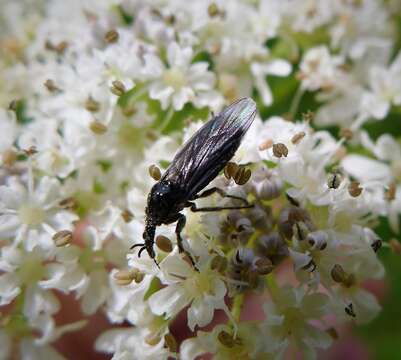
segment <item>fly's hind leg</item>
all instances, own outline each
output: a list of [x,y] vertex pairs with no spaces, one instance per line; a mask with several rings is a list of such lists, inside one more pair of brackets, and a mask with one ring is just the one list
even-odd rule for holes
[[196,266],[194,261],[191,255],[188,251],[184,249],[183,242],[183,240],[181,236],[181,233],[186,223],[186,218],[183,214],[179,214],[177,223],[175,231],[177,239],[177,243],[178,247],[180,253],[183,253],[188,256],[193,266],[196,271],[199,271]]
[[201,193],[196,195],[194,199],[197,199],[207,197],[215,193],[217,193],[222,197],[230,198],[242,201],[244,204],[249,205],[247,199],[237,196],[228,194],[223,190],[219,188],[215,187],[213,187],[211,188],[206,190]]
[[198,208],[195,203],[189,202],[188,202],[187,206],[191,208],[189,209],[194,212],[211,212],[224,210],[228,210],[253,208],[254,206],[253,204],[249,204],[240,206],[232,206],[212,207],[204,207]]

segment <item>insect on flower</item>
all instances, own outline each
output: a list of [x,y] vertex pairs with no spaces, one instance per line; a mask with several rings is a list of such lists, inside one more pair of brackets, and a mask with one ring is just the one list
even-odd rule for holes
[[[216,177],[234,155],[240,144],[243,137],[255,118],[256,112],[256,104],[251,98],[244,98],[236,101],[206,123],[183,145],[182,149],[178,152],[162,177],[152,188],[148,196],[146,212],[146,223],[143,235],[144,243],[134,245],[130,248],[141,247],[138,256],[146,249],[150,257],[156,262],[153,248],[156,226],[177,222],[176,228],[177,244],[180,252],[186,253],[195,267],[194,261],[188,252],[184,249],[181,234],[186,222],[186,217],[179,212],[188,206],[193,212],[208,211],[217,211],[227,209],[238,209],[249,208],[253,206],[244,198],[226,194],[224,190],[214,187],[198,193],[203,189]],[[193,201],[199,198],[206,197],[216,192],[223,197],[233,198],[242,201],[243,205],[234,206],[206,207],[198,208]]]

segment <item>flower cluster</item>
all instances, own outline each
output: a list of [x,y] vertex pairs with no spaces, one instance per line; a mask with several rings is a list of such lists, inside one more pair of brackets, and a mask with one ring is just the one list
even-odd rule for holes
[[[69,331],[81,331],[87,320],[58,324],[55,315],[62,310],[58,293],[74,295],[86,317],[103,310],[112,326],[96,340],[96,350],[113,354],[113,359],[194,359],[207,352],[217,359],[255,359],[282,358],[289,350],[313,359],[317,350],[329,348],[336,337],[335,328],[346,322],[367,323],[381,311],[377,299],[363,287],[367,280],[383,278],[384,269],[376,254],[382,245],[399,250],[399,243],[378,237],[376,226],[386,224],[399,235],[401,208],[401,133],[371,133],[368,125],[399,120],[401,101],[401,53],[397,49],[396,17],[401,10],[398,1],[367,0],[303,1],[281,0],[174,0],[164,1],[126,0],[80,1],[4,0],[1,5],[0,27],[0,306],[4,306],[0,320],[0,343],[4,358],[41,359],[61,358],[51,343]],[[142,242],[147,194],[183,143],[214,113],[240,97],[253,97],[260,111],[231,162],[211,184],[231,195],[248,199],[254,208],[200,214],[185,208],[184,246],[195,262],[195,269],[186,255],[178,251],[174,224],[158,227],[154,249],[159,268],[148,255],[128,248]],[[203,206],[237,205],[237,200],[216,194],[196,201]],[[263,310],[257,320],[244,320],[243,308],[252,296]],[[172,325],[179,315],[188,336],[177,342]],[[225,315],[219,324],[214,321],[216,310]]]

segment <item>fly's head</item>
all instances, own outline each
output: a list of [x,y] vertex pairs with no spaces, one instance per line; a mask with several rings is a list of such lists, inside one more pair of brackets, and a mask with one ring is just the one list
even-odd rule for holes
[[160,225],[168,220],[171,216],[174,211],[176,199],[176,195],[173,188],[171,183],[167,181],[160,181],[153,186],[148,196],[146,213],[148,218],[156,225]]

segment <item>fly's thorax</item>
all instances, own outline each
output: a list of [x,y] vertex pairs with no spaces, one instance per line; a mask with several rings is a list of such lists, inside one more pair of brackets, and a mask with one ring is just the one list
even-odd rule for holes
[[157,225],[168,222],[172,218],[184,207],[179,205],[186,201],[185,194],[181,191],[177,185],[169,181],[161,180],[153,186],[149,194],[146,212],[149,219]]

